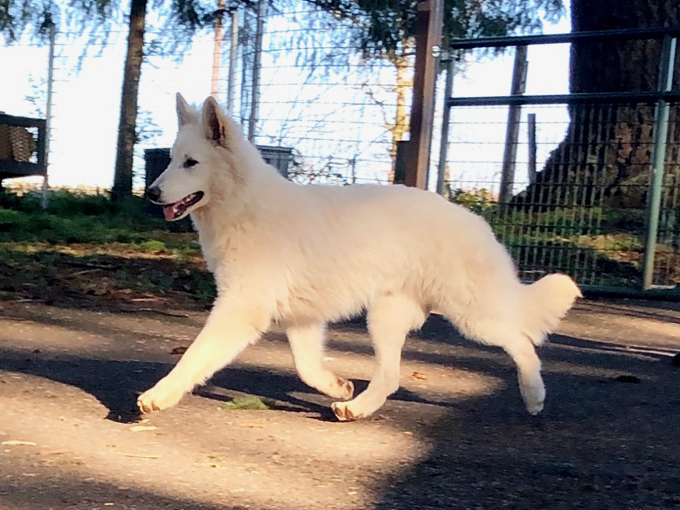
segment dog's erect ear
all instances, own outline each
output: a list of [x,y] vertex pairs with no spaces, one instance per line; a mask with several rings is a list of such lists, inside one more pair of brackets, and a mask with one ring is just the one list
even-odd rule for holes
[[202,113],[202,119],[204,134],[206,138],[216,143],[226,147],[228,145],[227,134],[227,121],[215,99],[211,96],[209,96],[204,103]]
[[191,106],[187,102],[180,93],[176,93],[176,108],[178,119],[178,123],[180,128],[185,125],[196,121],[196,116],[195,112]]

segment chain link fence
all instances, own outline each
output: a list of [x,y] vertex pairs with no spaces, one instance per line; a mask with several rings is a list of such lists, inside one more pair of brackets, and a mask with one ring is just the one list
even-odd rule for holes
[[[496,102],[453,105],[444,168],[446,196],[485,216],[512,253],[524,280],[534,280],[548,272],[563,271],[575,277],[580,284],[597,290],[676,289],[680,279],[680,161],[680,107],[671,101],[663,161],[663,177],[657,187],[659,197],[652,255],[649,249],[650,164],[655,146],[655,103],[651,100],[571,103],[566,99],[559,104],[522,104],[511,161],[507,160],[508,105]],[[342,21],[306,3],[292,2],[288,7],[266,12],[260,46],[257,42],[257,10],[250,8],[239,11],[238,50],[231,53],[229,29],[224,32],[217,95],[223,105],[233,96],[232,113],[257,145],[286,160],[288,177],[302,183],[346,184],[391,182],[398,142],[407,137],[414,60],[408,49],[384,59],[366,58],[352,41],[353,24],[363,20]],[[107,188],[112,180],[126,32],[123,26],[94,41],[79,34],[61,31],[56,38],[54,94],[49,160],[51,181]],[[179,91],[196,104],[210,94],[214,40],[211,32],[179,36],[169,47],[161,31],[147,31],[147,47],[140,86],[135,185],[144,188],[144,150],[171,147],[175,134],[174,94]],[[47,49],[30,42],[1,50],[25,56],[23,85],[0,97],[0,109],[15,115],[44,116]],[[431,176],[436,176],[438,137],[444,108],[436,111]],[[512,180],[502,179],[507,164],[513,166]],[[443,96],[444,76],[439,79],[438,98]],[[456,71],[465,73],[465,62]],[[233,79],[227,74],[231,64]]]
[[[670,34],[647,32],[632,37],[665,38],[659,73],[668,77],[668,87],[657,92],[586,93],[548,96],[524,96],[451,98],[448,103],[451,109],[446,167],[446,192],[450,199],[472,209],[486,217],[517,263],[522,280],[534,281],[548,273],[559,271],[572,275],[580,285],[593,291],[680,297],[680,225],[678,221],[680,198],[680,94],[671,84],[676,54],[664,50],[675,43]],[[610,37],[626,37],[625,33],[611,33],[598,36],[584,34],[600,43]],[[519,44],[517,39],[505,38],[501,43],[511,46]],[[539,37],[535,40],[540,44],[547,40]]]

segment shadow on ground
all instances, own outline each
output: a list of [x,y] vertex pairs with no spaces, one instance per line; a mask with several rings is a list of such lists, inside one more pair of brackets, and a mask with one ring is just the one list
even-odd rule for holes
[[189,498],[171,497],[137,489],[121,487],[111,484],[94,481],[68,479],[64,477],[41,480],[24,477],[20,482],[11,485],[11,496],[5,497],[5,489],[10,489],[10,485],[0,488],[0,508],[10,508],[14,510],[34,510],[38,508],[44,508],[45,502],[50,502],[52,508],[86,509],[101,508],[108,508],[107,503],[116,502],[114,508],[128,510],[190,509],[194,510],[245,510],[248,506],[230,505],[209,505]]
[[[450,407],[447,415],[422,427],[418,433],[434,442],[429,455],[416,466],[382,485],[377,509],[433,509],[437,508],[478,509],[512,508],[527,509],[642,509],[677,508],[680,503],[680,469],[676,461],[680,456],[680,444],[667,433],[676,427],[680,416],[680,369],[672,366],[668,356],[627,352],[612,345],[554,334],[551,344],[542,350],[548,394],[547,408],[536,418],[517,411],[515,388]],[[445,338],[457,340],[445,324],[436,320],[429,323],[421,334],[428,339]]]
[[[545,509],[641,509],[676,508],[680,503],[680,465],[680,444],[672,435],[680,418],[680,369],[672,366],[669,357],[653,353],[631,353],[608,344],[555,335],[550,344],[541,350],[548,393],[547,409],[535,418],[523,411],[511,362],[496,351],[464,342],[446,322],[433,317],[418,336],[424,346],[406,351],[406,359],[456,368],[500,378],[507,384],[493,394],[463,399],[445,395],[430,399],[401,389],[384,408],[391,427],[412,433],[430,447],[428,453],[416,464],[375,481],[376,509]],[[134,404],[137,396],[169,371],[171,364],[99,359],[71,355],[55,357],[6,349],[0,352],[0,370],[35,375],[77,387],[95,396],[109,411],[110,419],[132,421],[138,418]],[[331,416],[322,400],[302,397],[311,391],[290,373],[233,366],[218,373],[201,395],[218,400],[226,398],[221,390],[253,394],[276,399],[284,411],[317,413],[321,420]],[[205,508],[191,502],[169,500],[154,494],[135,494],[135,508]],[[427,347],[444,344],[461,347],[460,354],[433,354]],[[433,404],[446,411],[432,414],[414,407],[413,403]],[[371,350],[366,344],[342,344],[342,348],[364,354]],[[337,327],[362,332],[361,320]],[[112,328],[97,333],[114,336],[120,332]],[[465,355],[469,348],[488,355]],[[28,494],[25,508],[31,508]],[[44,487],[36,490],[62,490]]]

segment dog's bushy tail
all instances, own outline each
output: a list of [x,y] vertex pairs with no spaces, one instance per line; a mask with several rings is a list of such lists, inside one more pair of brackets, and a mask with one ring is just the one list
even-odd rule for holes
[[529,285],[523,287],[522,311],[523,315],[523,331],[535,345],[542,345],[547,335],[556,329],[560,321],[566,314],[577,298],[582,297],[582,293],[570,276],[560,274],[551,274]]

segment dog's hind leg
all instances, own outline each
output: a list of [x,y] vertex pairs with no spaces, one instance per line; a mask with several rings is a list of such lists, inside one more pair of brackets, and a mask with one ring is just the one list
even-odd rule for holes
[[420,328],[426,319],[426,315],[421,306],[408,296],[402,295],[385,295],[375,300],[370,306],[368,313],[368,329],[373,341],[375,353],[375,362],[374,371],[369,385],[365,391],[349,402],[337,402],[332,405],[333,410],[339,420],[344,421],[356,419],[369,416],[381,407],[389,396],[399,388],[401,355],[406,336],[411,330]]
[[296,369],[303,382],[321,392],[334,398],[345,400],[352,398],[354,390],[353,384],[349,381],[338,377],[326,367],[323,360],[324,356],[325,324],[321,323],[310,323],[308,324],[289,327],[286,332],[291,348]]
[[541,363],[533,344],[527,336],[521,333],[518,333],[509,337],[501,346],[508,353],[515,363],[517,368],[519,385],[521,394],[528,412],[533,415],[537,414],[543,409],[546,394],[544,384],[541,375]]
[[463,334],[484,344],[503,348],[516,364],[520,391],[527,411],[532,415],[536,415],[543,409],[546,394],[544,385],[541,375],[541,362],[536,352],[534,344],[512,317],[499,317],[499,313],[494,314],[484,313],[468,314],[466,323],[455,322],[455,315],[448,316],[449,320],[460,329]]
[[269,327],[271,317],[251,308],[245,308],[231,300],[218,298],[208,320],[200,333],[171,372],[138,398],[138,406],[142,412],[150,412],[154,410],[161,410],[176,405],[184,394],[190,391],[196,386],[203,383],[216,372],[228,364],[248,345],[257,341],[263,332]]

